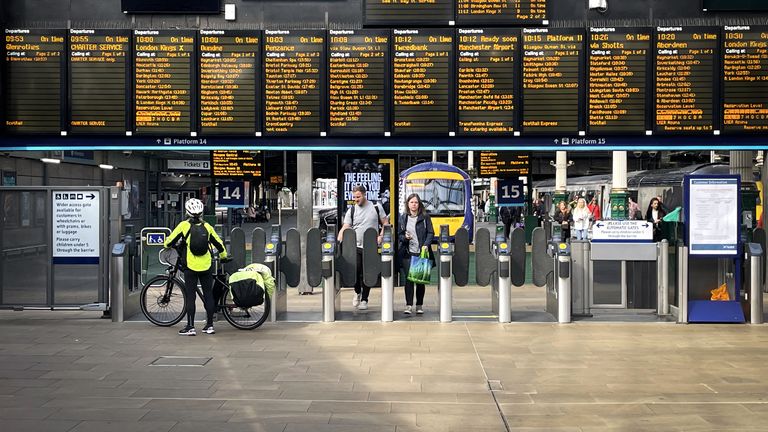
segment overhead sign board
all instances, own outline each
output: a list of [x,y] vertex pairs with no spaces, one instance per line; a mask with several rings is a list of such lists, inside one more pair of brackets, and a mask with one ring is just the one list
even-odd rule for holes
[[98,191],[54,191],[52,195],[53,228],[52,232],[53,264],[98,264],[100,253],[100,208],[99,204],[100,196]]
[[525,182],[521,179],[503,179],[498,181],[497,191],[498,206],[523,206],[525,203]]
[[608,220],[604,221],[598,221],[593,225],[592,232],[592,242],[619,242],[623,243],[632,242],[653,242],[653,224],[647,221],[629,220]]
[[248,192],[244,182],[233,181],[227,182],[222,182],[217,183],[217,193],[216,200],[217,206],[222,207],[241,208],[246,207]]
[[687,240],[690,255],[735,256],[738,252],[740,202],[739,197],[740,181],[738,176],[685,176],[685,206],[686,212],[685,219],[687,231]]
[[189,171],[209,171],[211,164],[210,160],[167,160],[167,166],[168,170]]

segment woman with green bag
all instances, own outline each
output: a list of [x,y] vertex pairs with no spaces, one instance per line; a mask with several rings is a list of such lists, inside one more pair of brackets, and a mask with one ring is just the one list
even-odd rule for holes
[[398,226],[398,255],[401,260],[401,277],[404,282],[406,305],[404,313],[409,314],[413,313],[414,284],[416,289],[416,314],[423,314],[423,303],[425,291],[425,283],[429,283],[429,276],[435,261],[431,247],[434,236],[434,232],[430,216],[426,212],[424,206],[418,194],[408,195],[406,202],[406,213],[400,215]]

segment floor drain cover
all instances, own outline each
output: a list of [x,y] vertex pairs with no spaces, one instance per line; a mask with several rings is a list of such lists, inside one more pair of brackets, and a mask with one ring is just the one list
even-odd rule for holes
[[160,356],[149,364],[149,366],[168,367],[202,367],[212,360],[212,357],[196,357],[174,356]]
[[500,380],[488,380],[488,385],[490,390],[493,391],[502,391],[503,387]]

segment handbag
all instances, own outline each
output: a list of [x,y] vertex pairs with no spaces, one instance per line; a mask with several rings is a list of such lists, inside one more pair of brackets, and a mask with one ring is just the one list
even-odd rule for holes
[[419,284],[429,284],[431,277],[432,267],[427,248],[422,248],[420,255],[411,257],[409,271],[408,270],[407,280]]

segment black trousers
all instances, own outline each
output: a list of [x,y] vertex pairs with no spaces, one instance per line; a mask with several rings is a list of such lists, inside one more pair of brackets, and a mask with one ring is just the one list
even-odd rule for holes
[[356,268],[357,276],[355,284],[354,289],[357,294],[361,294],[361,301],[368,301],[369,294],[371,289],[371,287],[365,285],[363,281],[363,248],[357,248],[357,261]]
[[412,254],[402,259],[401,267],[403,271],[401,275],[404,281],[404,286],[406,305],[413,306],[414,286],[415,285],[416,297],[416,305],[423,305],[423,303],[425,292],[425,286],[424,284],[414,284],[414,282],[408,280],[407,276],[410,268],[411,256],[419,256],[419,254]]
[[203,293],[203,301],[206,312],[206,325],[213,325],[213,317],[215,310],[215,302],[213,292],[213,275],[211,270],[200,272],[187,269],[184,271],[185,289],[185,309],[187,316],[187,324],[194,327],[194,321],[196,310],[196,300],[197,296],[196,289],[199,280]]

